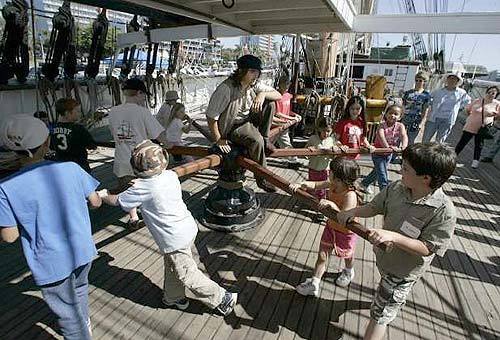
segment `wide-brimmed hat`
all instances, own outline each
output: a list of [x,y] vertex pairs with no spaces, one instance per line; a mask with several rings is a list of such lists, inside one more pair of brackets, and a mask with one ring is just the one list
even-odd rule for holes
[[9,116],[0,123],[0,145],[6,149],[14,151],[26,151],[31,158],[33,156],[30,150],[40,147],[47,139],[49,135],[49,131],[45,123],[39,119],[29,115],[21,114]]
[[459,85],[461,85],[463,83],[463,79],[460,73],[447,73],[445,77],[445,79],[447,79],[452,76],[456,77],[459,81]]
[[165,101],[172,100],[178,100],[179,98],[178,92],[174,90],[169,90],[171,91],[167,91],[165,95]]
[[126,80],[124,84],[122,89],[125,90],[130,89],[128,90],[133,90],[140,91],[150,96],[151,94],[147,89],[144,83],[141,79],[137,78],[131,78]]

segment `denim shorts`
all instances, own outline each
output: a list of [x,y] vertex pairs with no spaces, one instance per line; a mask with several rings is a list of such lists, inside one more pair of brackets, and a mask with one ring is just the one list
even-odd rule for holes
[[383,273],[374,299],[370,309],[370,316],[372,320],[376,321],[377,324],[386,325],[393,321],[396,317],[400,309],[402,308],[406,301],[407,297],[416,281],[417,280],[404,280],[390,274]]

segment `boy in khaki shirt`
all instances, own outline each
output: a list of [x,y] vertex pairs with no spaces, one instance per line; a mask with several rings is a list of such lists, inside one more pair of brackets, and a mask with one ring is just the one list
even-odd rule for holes
[[342,224],[354,217],[372,217],[379,214],[384,214],[384,224],[382,229],[369,229],[369,241],[376,246],[385,242],[391,250],[385,252],[375,246],[376,261],[381,277],[378,289],[371,306],[370,321],[365,332],[364,339],[383,339],[387,325],[394,319],[406,300],[407,296],[416,282],[428,268],[435,255],[443,256],[453,234],[456,221],[456,214],[453,204],[441,187],[453,173],[456,165],[456,156],[453,150],[439,143],[417,143],[407,147],[403,153],[402,179],[392,183],[378,194],[369,204],[338,213],[338,220]]

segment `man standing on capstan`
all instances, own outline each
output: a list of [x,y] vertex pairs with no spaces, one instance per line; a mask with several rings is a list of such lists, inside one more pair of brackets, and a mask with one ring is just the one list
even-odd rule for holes
[[[237,70],[227,79],[220,84],[212,95],[206,113],[209,127],[215,142],[223,153],[230,153],[231,148],[228,141],[247,148],[250,158],[262,165],[266,166],[265,152],[273,152],[274,146],[267,140],[275,109],[274,101],[282,99],[280,93],[273,88],[258,81],[262,68],[260,59],[252,55],[244,55],[237,60]],[[262,189],[268,192],[276,191],[275,187],[261,178],[257,178],[257,185]]]

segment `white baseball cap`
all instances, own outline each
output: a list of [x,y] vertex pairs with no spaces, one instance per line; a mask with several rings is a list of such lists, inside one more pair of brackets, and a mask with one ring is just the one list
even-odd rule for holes
[[9,150],[16,151],[24,151],[28,152],[29,156],[33,156],[30,150],[34,149],[42,145],[47,139],[49,135],[49,131],[46,125],[41,120],[29,115],[21,114],[9,116],[0,123],[0,145]]

